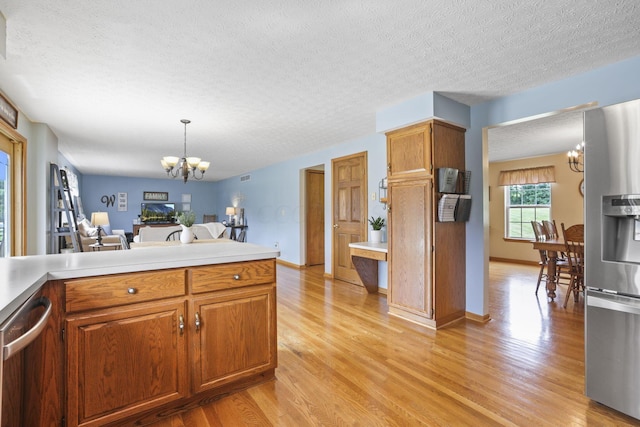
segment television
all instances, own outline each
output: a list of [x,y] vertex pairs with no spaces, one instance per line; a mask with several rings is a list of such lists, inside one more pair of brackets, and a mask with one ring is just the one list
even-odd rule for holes
[[153,203],[141,203],[141,214],[140,218],[142,223],[171,223],[175,222],[176,211],[175,210],[175,203],[160,203],[157,202]]

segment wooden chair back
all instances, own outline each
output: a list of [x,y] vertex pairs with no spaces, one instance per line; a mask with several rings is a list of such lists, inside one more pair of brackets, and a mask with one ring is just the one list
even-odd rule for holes
[[203,223],[216,222],[217,222],[217,215],[215,214],[204,214],[203,217]]
[[545,240],[549,237],[542,223],[538,221],[531,221],[536,241],[541,241]]
[[[545,239],[544,228],[540,222],[536,221],[531,221],[532,226],[534,233],[536,241],[541,241]],[[541,264],[546,265],[548,260],[546,250],[539,250]]]
[[[168,241],[175,241],[180,240],[180,237],[182,230],[176,230],[168,234],[165,240]],[[194,235],[194,240],[197,240],[197,236]]]
[[565,250],[571,276],[570,288],[566,297],[564,306],[566,306],[570,294],[572,290],[576,296],[576,302],[579,293],[584,287],[584,224],[579,224],[573,225],[567,229],[563,222],[561,226],[565,244]]
[[568,228],[567,229],[563,222],[561,225],[566,248],[567,257],[571,268],[576,270],[576,274],[583,275],[584,263],[584,224],[577,224]]
[[559,237],[558,230],[556,226],[555,220],[547,221],[549,220],[543,220],[542,223],[544,227],[546,233],[549,238],[555,239]]

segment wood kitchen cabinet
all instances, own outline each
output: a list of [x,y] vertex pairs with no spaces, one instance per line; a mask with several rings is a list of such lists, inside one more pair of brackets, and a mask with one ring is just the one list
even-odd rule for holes
[[387,134],[387,153],[388,167],[387,175],[388,181],[392,180],[418,178],[430,177],[433,172],[432,168],[431,147],[431,128],[430,124],[419,124],[388,133]]
[[[193,367],[192,376],[193,391],[198,392],[217,387],[271,368],[275,368],[277,361],[276,344],[272,337],[275,309],[275,288],[271,285],[263,285],[238,290],[218,292],[194,299],[193,312],[199,313],[200,327],[196,330],[192,340]],[[238,335],[246,339],[237,340]]]
[[68,426],[94,426],[125,423],[143,424],[155,418],[158,411],[178,407],[187,407],[212,396],[244,388],[273,377],[277,363],[275,293],[275,259],[263,260],[68,280],[64,282],[65,305],[66,377],[66,422]]
[[440,195],[437,191],[436,172],[438,168],[447,167],[465,170],[464,129],[435,120],[387,133],[388,179],[388,297],[389,313],[432,328],[438,328],[465,317],[465,294],[466,273],[465,268],[465,222],[438,222],[437,208]]
[[180,332],[179,320],[185,314],[185,300],[156,303],[137,304],[127,307],[119,307],[101,312],[69,317],[67,321],[67,380],[68,388],[67,413],[68,425],[99,426],[186,397],[188,372],[185,332]]
[[277,362],[275,260],[264,260],[248,263],[236,263],[213,266],[199,267],[192,269],[192,311],[198,323],[191,339],[193,360],[192,380],[193,392],[199,392],[218,387],[266,371],[275,369]]

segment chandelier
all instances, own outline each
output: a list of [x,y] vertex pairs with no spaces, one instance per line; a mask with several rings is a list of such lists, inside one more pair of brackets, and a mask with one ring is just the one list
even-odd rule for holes
[[179,121],[184,124],[184,153],[182,158],[174,156],[166,156],[161,159],[161,164],[169,177],[174,178],[182,175],[185,185],[190,176],[191,177],[196,180],[202,180],[205,172],[209,168],[210,162],[204,161],[197,157],[187,157],[186,125],[191,121],[187,119],[183,119]]
[[572,150],[567,153],[568,157],[568,163],[570,168],[573,172],[582,173],[584,170],[584,149],[585,145],[584,141],[577,145],[576,144],[576,149]]

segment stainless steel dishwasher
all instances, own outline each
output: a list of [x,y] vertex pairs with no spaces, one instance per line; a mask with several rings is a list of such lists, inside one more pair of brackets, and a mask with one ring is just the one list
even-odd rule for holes
[[35,340],[36,340],[47,324],[51,311],[51,303],[49,299],[35,293],[0,326],[0,347],[2,351],[2,359],[0,366],[0,418],[2,426],[12,426],[24,425],[21,421],[25,410],[29,410],[23,401],[22,385],[24,381],[23,375],[28,368],[25,364],[22,355],[22,350]]

